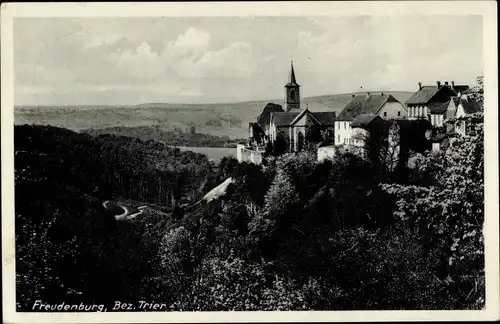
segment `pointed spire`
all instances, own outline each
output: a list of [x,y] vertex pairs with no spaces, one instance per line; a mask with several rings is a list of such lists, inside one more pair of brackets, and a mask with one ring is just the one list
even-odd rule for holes
[[291,67],[290,78],[289,83],[293,84],[297,84],[296,81],[293,65],[293,61],[291,61]]

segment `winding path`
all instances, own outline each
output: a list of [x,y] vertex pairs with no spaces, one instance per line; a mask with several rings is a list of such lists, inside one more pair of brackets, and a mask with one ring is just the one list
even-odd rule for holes
[[[117,221],[124,220],[132,219],[142,214],[145,208],[147,208],[147,205],[144,205],[137,208],[139,211],[133,214],[128,214],[130,213],[127,207],[118,205],[115,205],[119,207],[123,210],[123,213],[119,214],[120,215],[115,215],[115,218]],[[104,208],[109,209],[109,205],[110,201],[108,200],[107,200],[102,203],[102,204]]]
[[[185,209],[190,210],[197,206],[203,201],[209,202],[213,200],[218,198],[226,193],[228,186],[235,181],[230,177],[206,194],[202,199],[190,206]],[[123,213],[114,216],[117,221],[133,219],[142,214],[149,205],[144,205],[137,207],[138,212],[131,214],[127,207],[115,204],[115,205],[123,210]],[[109,205],[112,201],[107,200],[102,203],[104,208],[108,210],[110,209]]]

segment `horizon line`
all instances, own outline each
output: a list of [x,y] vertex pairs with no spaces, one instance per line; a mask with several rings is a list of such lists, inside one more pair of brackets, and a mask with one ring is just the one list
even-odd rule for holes
[[[14,108],[17,107],[76,107],[80,106],[93,107],[135,107],[143,105],[155,105],[159,104],[168,105],[213,105],[238,104],[256,102],[260,102],[267,101],[273,103],[280,101],[284,101],[284,99],[256,99],[252,100],[232,101],[210,102],[201,102],[197,103],[189,102],[144,102],[132,104],[14,104]],[[303,100],[320,97],[330,96],[334,96],[349,95],[357,93],[380,93],[385,92],[389,93],[400,92],[406,92],[411,93],[416,91],[400,90],[364,90],[362,91],[357,91],[340,93],[332,94],[325,94],[309,96],[300,99]]]

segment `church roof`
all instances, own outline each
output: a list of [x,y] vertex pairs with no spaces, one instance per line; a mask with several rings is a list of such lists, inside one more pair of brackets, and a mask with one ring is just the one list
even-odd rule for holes
[[277,127],[282,126],[289,126],[292,122],[300,113],[300,111],[296,112],[275,112],[271,113],[271,122],[273,122]]
[[336,117],[336,113],[334,111],[332,112],[314,112],[312,113],[323,125],[328,126],[333,126],[335,122]]
[[398,102],[392,95],[386,95],[384,94],[376,95],[369,94],[365,96],[356,96],[351,99],[346,106],[341,112],[337,118],[337,120],[353,120],[357,116],[363,114],[369,114],[376,115],[386,102]]
[[320,124],[326,126],[333,126],[335,121],[336,112],[312,112],[306,109],[304,110],[295,111],[287,112],[275,112],[271,113],[271,119],[277,127],[282,126],[291,126],[295,123],[302,118],[303,115],[308,114],[303,118],[307,118],[306,119],[305,125],[311,125]]
[[299,86],[299,85],[296,81],[296,79],[294,71],[293,62],[291,64],[291,69],[289,78],[289,82],[284,86],[287,87],[292,87]]

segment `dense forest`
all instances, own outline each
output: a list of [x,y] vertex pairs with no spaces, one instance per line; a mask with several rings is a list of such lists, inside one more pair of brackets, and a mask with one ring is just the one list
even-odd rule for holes
[[191,125],[185,129],[178,127],[166,130],[159,126],[115,127],[111,127],[99,129],[89,129],[81,131],[96,136],[98,135],[111,134],[136,138],[145,141],[151,140],[164,143],[170,146],[206,147],[235,147],[238,142],[243,141],[243,139],[231,139],[227,136],[223,136],[221,137],[213,135],[198,133],[195,126]]
[[[268,157],[262,165],[239,163],[234,158],[224,158],[216,165],[202,155],[169,148],[161,143],[114,135],[91,136],[49,126],[15,126],[17,294],[18,311],[31,311],[35,298],[50,302],[97,302],[112,306],[114,301],[131,302],[145,300],[168,304],[167,310],[332,310],[481,309],[484,304],[484,254],[482,228],[484,217],[484,138],[482,113],[469,118],[471,136],[456,137],[449,151],[415,153],[408,151],[409,161],[392,169],[371,158],[361,158],[348,152],[318,163],[314,151]],[[111,212],[102,206],[103,201],[120,198],[146,202],[164,212],[147,213],[132,221],[116,221]],[[230,176],[234,181],[222,197],[187,208],[172,206],[171,195],[188,207]]]

